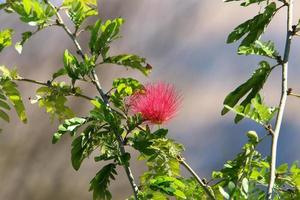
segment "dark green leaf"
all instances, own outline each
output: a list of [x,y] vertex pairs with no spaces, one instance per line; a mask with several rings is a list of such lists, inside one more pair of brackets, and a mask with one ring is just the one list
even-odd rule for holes
[[110,179],[113,179],[114,181],[115,177],[113,176],[117,175],[116,169],[116,165],[112,163],[111,164],[105,165],[96,175],[91,181],[90,184],[90,191],[93,191],[93,200],[111,200],[112,198],[111,193],[110,193],[108,188],[110,183]]
[[270,41],[266,42],[262,42],[258,40],[254,42],[256,43],[251,44],[248,46],[240,46],[238,50],[238,54],[243,55],[259,55],[268,57],[277,59],[276,58],[279,54],[276,50],[274,46],[274,43]]
[[0,109],[0,118],[1,118],[6,121],[9,122],[9,117],[4,111]]
[[10,108],[8,104],[4,101],[0,100],[0,107],[1,107],[7,110],[10,110]]
[[109,50],[109,45],[111,42],[119,37],[119,33],[121,25],[125,22],[122,18],[117,18],[113,20],[107,20],[103,25],[99,19],[91,29],[91,38],[89,44],[90,49],[93,54],[97,55],[97,56],[101,54],[104,60],[106,59],[108,50]]
[[255,16],[255,17],[243,23],[234,29],[234,31],[230,33],[229,37],[228,35],[227,43],[230,43],[235,42],[242,38],[242,37],[246,35],[246,36],[241,43],[241,46],[248,46],[253,43],[260,38],[261,34],[263,33],[270,22],[276,11],[276,4],[273,2],[266,7],[264,12]]
[[[232,108],[246,95],[248,96],[242,101],[240,105],[244,107],[245,109],[246,105],[250,104],[252,99],[257,95],[262,88],[271,71],[271,67],[270,66],[266,61],[263,61],[259,63],[259,67],[253,74],[250,79],[249,79],[244,83],[237,88],[228,95],[227,96],[224,101],[223,104],[228,106]],[[224,108],[222,111],[222,115],[226,114],[229,110],[228,108]],[[241,116],[240,115],[236,121],[240,121],[243,117]]]

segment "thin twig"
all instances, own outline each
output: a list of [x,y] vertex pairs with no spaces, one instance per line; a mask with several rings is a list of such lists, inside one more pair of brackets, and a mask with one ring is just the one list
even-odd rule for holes
[[[51,84],[50,82],[50,84],[43,82],[38,81],[26,78],[18,78],[14,80],[19,81],[20,81],[32,83],[39,85],[42,85],[50,88],[54,88]],[[87,96],[76,92],[71,92],[67,94],[69,95],[79,97],[89,100],[93,100],[93,98]]]
[[183,157],[179,156],[177,158],[180,163],[181,164],[190,172],[199,184],[209,197],[210,199],[215,200],[216,200],[214,196],[206,184],[206,183],[203,182],[196,173],[189,165],[190,164],[186,163],[185,159]]
[[286,103],[288,87],[287,85],[288,71],[288,62],[291,44],[292,36],[292,28],[293,6],[293,0],[290,0],[288,4],[287,17],[287,32],[285,48],[284,57],[282,67],[282,88],[280,101],[279,105],[279,109],[276,120],[274,133],[272,136],[271,154],[270,173],[270,178],[269,182],[268,187],[267,199],[270,200],[272,199],[272,195],[275,181],[276,177],[276,165],[277,151],[277,147],[278,139],[282,122],[285,107]]
[[[73,34],[70,30],[65,24],[63,20],[58,12],[56,12],[56,15],[58,19],[58,23],[65,31],[67,33],[74,43],[78,51],[77,52],[82,58],[83,60],[85,57],[83,51],[79,43],[76,38],[76,34]],[[94,69],[90,72],[92,73],[93,82],[102,99],[107,106],[110,111],[112,111],[110,106],[109,103],[107,95],[104,93],[95,70]],[[134,195],[135,199],[138,199],[138,194],[139,190],[138,187],[135,182],[134,177],[129,166],[123,165],[124,168],[132,188]],[[115,134],[119,144],[120,151],[122,155],[125,155],[126,153],[122,136],[117,132],[115,130],[114,133]],[[57,10],[56,8],[50,1],[46,0],[46,4],[47,2],[53,9]]]
[[293,96],[299,98],[300,98],[300,94],[298,94],[290,92],[289,94],[288,92],[288,96]]

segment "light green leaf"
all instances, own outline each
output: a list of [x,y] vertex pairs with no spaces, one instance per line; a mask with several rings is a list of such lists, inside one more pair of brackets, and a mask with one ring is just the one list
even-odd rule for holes
[[0,32],[0,52],[6,47],[10,46],[12,43],[12,35],[14,31],[11,29],[5,29],[1,31]]
[[224,187],[218,186],[220,192],[225,199],[229,199],[230,197],[230,195],[222,188]]
[[242,183],[242,187],[245,193],[247,194],[248,192],[249,187],[249,183],[247,178],[243,178]]
[[77,28],[78,27],[79,27],[86,18],[92,16],[98,15],[97,6],[97,0],[64,0],[63,5],[63,6],[67,8],[67,12],[70,18]]
[[16,111],[18,116],[22,122],[26,123],[27,121],[27,117],[25,112],[25,108],[23,103],[21,95],[17,88],[17,84],[8,79],[2,79],[0,82],[0,86],[2,89],[6,97],[8,97],[8,98]]
[[26,41],[28,41],[31,36],[32,36],[32,32],[28,32],[30,31],[27,32],[23,32],[22,35],[22,39],[21,41],[16,43],[15,46],[15,48],[19,54],[21,54],[23,49],[23,47]]
[[80,127],[88,121],[84,118],[75,117],[70,119],[65,120],[63,124],[62,124],[58,127],[58,131],[53,135],[52,142],[54,144],[58,142],[64,134],[65,134],[69,132],[71,136],[75,135],[75,133],[79,127]]

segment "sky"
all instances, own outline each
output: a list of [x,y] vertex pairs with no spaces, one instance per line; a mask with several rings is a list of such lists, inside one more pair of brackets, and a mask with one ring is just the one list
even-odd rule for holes
[[[266,134],[265,130],[249,120],[244,120],[237,125],[233,123],[234,115],[231,113],[221,117],[220,113],[223,107],[222,102],[227,94],[250,77],[261,58],[254,56],[240,56],[236,54],[237,44],[226,44],[227,35],[239,24],[256,14],[262,8],[255,6],[244,8],[239,7],[237,2],[224,4],[222,0],[150,0],[101,0],[100,5],[100,16],[105,19],[121,16],[127,21],[122,29],[122,38],[113,44],[113,54],[133,53],[146,57],[148,62],[153,66],[153,72],[149,78],[144,78],[140,73],[114,66],[97,69],[100,79],[107,91],[113,79],[122,76],[132,76],[146,83],[162,80],[175,85],[184,98],[178,116],[165,126],[171,131],[169,137],[177,139],[186,146],[185,157],[202,177],[209,177],[212,170],[221,169],[224,162],[237,154],[247,139],[245,134],[249,130],[256,130],[261,137]],[[50,123],[48,115],[36,105],[31,105],[27,98],[34,96],[36,87],[26,84],[20,86],[25,100],[29,118],[28,124],[23,125],[14,117],[10,124],[0,122],[3,131],[0,137],[0,186],[0,199],[17,200],[34,199],[71,199],[75,200],[90,199],[91,195],[88,191],[88,182],[101,166],[94,163],[92,158],[84,162],[81,169],[77,172],[72,169],[70,161],[70,138],[66,137],[57,145],[51,145],[51,138],[57,127],[57,122]],[[20,55],[12,48],[0,53],[0,63],[12,67],[18,67],[21,75],[41,80],[48,80],[52,73],[62,66],[62,55],[65,49],[74,50],[73,44],[59,28],[48,29],[33,37],[25,46],[24,53]],[[289,163],[300,158],[299,134],[300,100],[289,96],[279,141],[278,164],[285,162]],[[285,12],[281,11],[274,19],[263,39],[274,40],[277,47],[282,54],[285,38]],[[268,104],[273,106],[278,104],[280,92],[280,70],[276,69],[271,75],[263,90],[263,97]],[[300,68],[297,67],[300,62],[300,57],[297,55],[300,49],[299,39],[295,39],[292,45],[290,67],[289,86],[300,93],[299,78]],[[11,27],[16,29],[15,41],[19,40],[21,32],[33,29],[18,21],[18,17],[0,12],[0,29]],[[111,189],[115,195],[114,199],[124,199],[124,195],[130,194],[130,190],[121,168],[118,182],[112,182]],[[70,104],[80,113],[84,113],[90,106],[72,98]],[[142,162],[133,160],[132,164],[137,179],[144,169]],[[270,152],[270,138],[260,144],[259,148],[265,156]],[[88,34],[83,34],[80,40],[86,50]],[[89,90],[87,86],[83,86],[92,97],[97,91]],[[295,10],[299,10],[299,1],[295,2]],[[295,12],[295,19],[300,19],[300,13]]]

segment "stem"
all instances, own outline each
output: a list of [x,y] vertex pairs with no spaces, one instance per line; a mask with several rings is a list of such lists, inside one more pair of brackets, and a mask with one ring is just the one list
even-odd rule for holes
[[291,44],[292,36],[292,28],[293,6],[293,0],[290,0],[288,4],[287,17],[287,31],[286,42],[285,46],[284,57],[282,65],[282,84],[281,97],[279,105],[279,109],[276,120],[274,134],[272,134],[271,156],[270,171],[270,178],[269,182],[268,187],[267,199],[270,200],[272,199],[272,195],[276,176],[276,165],[277,149],[277,145],[281,126],[285,107],[286,103],[288,87],[287,85],[288,71],[288,62]]
[[[14,80],[20,81],[32,83],[39,85],[41,85],[49,87],[49,88],[53,88],[54,87],[50,84],[44,82],[40,82],[35,80],[24,78],[18,78]],[[69,95],[80,97],[88,100],[93,100],[93,98],[87,96],[79,93],[74,92],[76,93],[69,93]]]
[[[76,47],[78,51],[77,52],[82,58],[83,60],[85,57],[83,51],[79,43],[76,38],[76,34],[73,34],[70,30],[65,24],[59,13],[60,12],[56,12],[57,19],[59,24],[58,25],[62,26],[62,27],[72,40]],[[110,111],[112,112],[107,96],[103,91],[97,75],[94,69],[91,72],[93,78],[93,82],[97,89],[102,99],[107,106]],[[135,199],[138,199],[138,194],[139,190],[138,187],[135,182],[134,177],[131,170],[129,166],[123,165],[124,168],[132,188],[134,195]],[[126,153],[122,136],[117,132],[115,130],[114,133],[118,141],[121,155],[125,155]],[[53,9],[57,10],[55,6],[50,2],[46,0],[46,3],[50,5]]]
[[179,156],[178,155],[178,159],[180,163],[181,164],[189,171],[199,184],[209,197],[210,199],[215,200],[216,200],[214,196],[207,186],[207,184],[203,182],[193,169],[190,167],[188,163],[186,163],[185,159],[183,157]]

